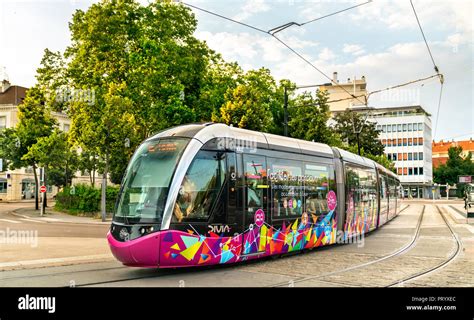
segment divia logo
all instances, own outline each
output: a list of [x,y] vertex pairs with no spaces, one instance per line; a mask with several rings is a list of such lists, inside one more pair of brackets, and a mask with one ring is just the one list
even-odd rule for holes
[[49,314],[50,313],[55,313],[55,297],[30,297],[27,293],[25,297],[20,297],[18,300],[18,309],[21,310],[47,310]]

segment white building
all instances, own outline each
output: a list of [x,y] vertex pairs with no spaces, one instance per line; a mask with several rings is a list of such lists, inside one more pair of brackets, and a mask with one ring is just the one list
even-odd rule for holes
[[[433,175],[432,162],[432,126],[430,117],[431,115],[420,106],[408,106],[402,107],[373,109],[369,112],[368,121],[373,121],[377,123],[377,129],[381,131],[379,138],[382,143],[385,147],[385,153],[390,160],[394,161],[397,173],[401,182],[405,189],[405,196],[410,196],[416,198],[432,198]],[[356,111],[362,111],[360,108]]]

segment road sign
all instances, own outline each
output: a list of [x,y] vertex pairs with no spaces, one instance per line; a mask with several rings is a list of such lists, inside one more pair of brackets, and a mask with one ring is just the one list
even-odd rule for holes
[[472,176],[459,176],[459,183],[472,183]]
[[47,191],[47,187],[44,185],[43,184],[40,188],[40,192],[43,193],[45,193]]

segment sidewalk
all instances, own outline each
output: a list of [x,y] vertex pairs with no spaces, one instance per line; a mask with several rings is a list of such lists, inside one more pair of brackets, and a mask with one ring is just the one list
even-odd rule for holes
[[37,211],[31,208],[22,208],[11,211],[11,213],[16,216],[28,219],[35,220],[48,223],[61,223],[84,224],[111,225],[112,220],[111,218],[107,218],[105,222],[103,222],[99,219],[91,217],[87,217],[75,216],[68,214],[56,211],[51,208],[46,208],[46,213],[44,216],[40,216],[40,211]]

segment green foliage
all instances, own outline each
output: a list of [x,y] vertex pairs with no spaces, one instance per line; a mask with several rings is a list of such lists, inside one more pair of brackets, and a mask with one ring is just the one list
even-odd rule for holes
[[25,160],[35,159],[39,166],[46,168],[47,183],[60,187],[67,185],[69,185],[74,177],[74,173],[77,168],[78,156],[76,151],[72,147],[68,141],[68,134],[57,129],[55,129],[51,135],[39,138],[36,144],[32,145],[28,150],[28,153],[23,156],[24,161]]
[[[364,121],[364,117],[358,113],[349,111],[336,114],[334,118],[335,123],[334,128],[335,133],[339,135],[343,143],[350,146],[357,146],[358,141],[357,134],[360,131],[359,137],[360,147],[365,150],[365,155],[382,156],[384,153],[384,147],[378,139],[379,136],[379,132],[376,128],[376,123],[369,121]],[[357,148],[355,153],[357,154]]]
[[[57,194],[56,197],[55,209],[62,211],[66,211],[74,214],[81,213],[94,213],[99,212],[100,206],[101,190],[85,185],[77,185],[73,187],[67,187]],[[114,209],[116,199],[117,199],[119,188],[115,187],[107,187],[107,196],[106,194],[107,201],[106,205],[108,213],[112,213]]]
[[328,144],[333,146],[337,146],[339,141],[338,137],[331,128],[328,127],[327,123],[330,118],[329,104],[327,104],[328,98],[328,93],[324,91],[316,91],[316,98],[309,92],[305,92],[297,96],[293,104],[289,109],[290,118],[289,125],[289,132],[292,137],[305,140]]
[[433,179],[435,183],[442,184],[457,185],[458,192],[458,197],[461,197],[464,191],[465,184],[458,184],[458,177],[461,176],[470,175],[474,176],[474,164],[472,161],[472,154],[470,151],[463,159],[462,154],[462,147],[457,146],[449,148],[448,153],[449,157],[446,164],[442,164],[433,170]]
[[213,120],[217,122],[222,122],[228,125],[232,125],[236,127],[265,132],[270,132],[273,127],[274,121],[272,112],[276,104],[282,105],[277,96],[277,86],[268,69],[262,68],[258,70],[250,70],[242,77],[241,82],[234,89],[227,92],[226,102],[220,109],[220,116],[214,115]]

